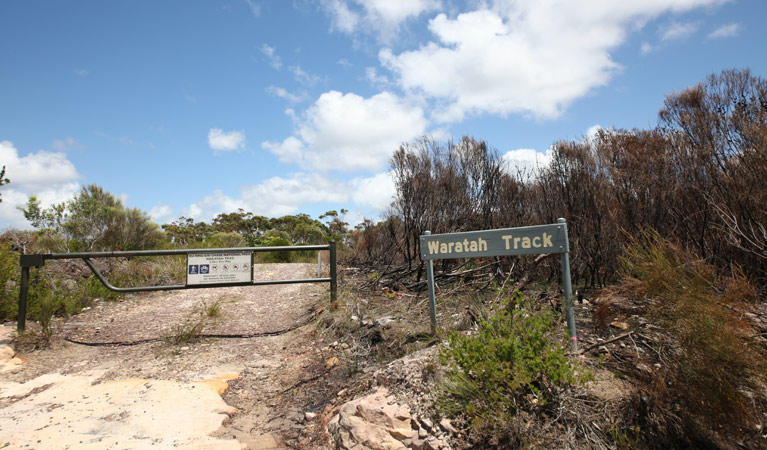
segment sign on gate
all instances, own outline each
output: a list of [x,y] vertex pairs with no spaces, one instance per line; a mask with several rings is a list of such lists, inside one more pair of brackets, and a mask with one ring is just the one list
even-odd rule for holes
[[569,262],[569,248],[566,223],[564,219],[558,219],[557,223],[544,225],[432,235],[428,230],[420,238],[420,255],[422,260],[427,262],[427,280],[429,292],[429,304],[432,333],[436,333],[436,311],[434,285],[433,260],[443,259],[533,254],[561,254],[562,273],[565,298],[567,306],[567,321],[573,350],[577,351],[577,338],[575,325]]
[[232,283],[250,283],[253,281],[252,262],[252,252],[244,251],[240,252],[216,253],[194,253],[188,254],[187,261],[187,285],[215,284]]

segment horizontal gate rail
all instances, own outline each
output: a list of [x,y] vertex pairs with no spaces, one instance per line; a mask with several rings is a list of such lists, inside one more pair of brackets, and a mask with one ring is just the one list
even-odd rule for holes
[[[43,267],[46,260],[82,259],[101,283],[109,290],[121,293],[191,289],[242,286],[278,285],[287,284],[320,283],[330,283],[330,294],[331,302],[335,302],[337,298],[336,246],[334,240],[325,245],[255,247],[156,250],[59,253],[20,255],[21,274],[17,326],[19,333],[25,330],[29,276],[30,267]],[[319,277],[319,267],[318,278],[257,281],[253,280],[246,282],[194,284],[128,287],[117,287],[111,284],[92,262],[91,258],[106,258],[154,256],[173,256],[201,254],[217,254],[251,252],[251,268],[254,253],[269,252],[300,251],[329,250],[330,277]]]

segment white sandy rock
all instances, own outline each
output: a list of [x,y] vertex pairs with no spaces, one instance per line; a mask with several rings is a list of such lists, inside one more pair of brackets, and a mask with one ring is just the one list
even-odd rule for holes
[[411,418],[408,406],[395,403],[392,398],[387,397],[388,391],[382,387],[373,394],[350,401],[343,405],[336,416],[328,423],[328,429],[338,448],[348,450],[394,450],[407,448],[402,441],[417,438],[417,432],[411,428]]

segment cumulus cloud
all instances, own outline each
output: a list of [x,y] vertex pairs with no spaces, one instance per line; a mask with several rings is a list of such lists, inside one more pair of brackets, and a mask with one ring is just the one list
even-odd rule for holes
[[167,204],[158,204],[150,209],[148,213],[152,221],[160,225],[170,223],[178,218],[174,213],[173,207]]
[[23,156],[19,155],[18,151],[10,141],[0,141],[0,163],[6,166],[6,177],[10,179],[11,183],[0,188],[2,199],[0,203],[0,225],[23,228],[30,228],[17,206],[25,205],[30,195],[36,195],[44,208],[73,198],[80,188],[78,180],[80,175],[64,153],[40,151]]
[[334,180],[316,173],[296,173],[289,177],[272,177],[256,185],[248,185],[241,188],[239,198],[229,196],[218,190],[189,206],[182,211],[182,215],[193,218],[198,221],[209,221],[218,214],[231,212],[241,208],[254,214],[275,217],[296,213],[305,205],[327,202],[345,203],[349,198],[349,185],[345,182]]
[[399,85],[405,90],[419,93],[436,101],[438,109],[435,118],[444,122],[461,121],[466,114],[525,114],[541,119],[557,118],[575,100],[608,83],[621,66],[612,59],[611,52],[624,43],[628,34],[664,13],[686,11],[698,7],[722,3],[726,0],[627,0],[618,2],[553,0],[497,0],[479,9],[461,14],[453,18],[441,13],[429,21],[429,28],[436,40],[417,49],[396,54],[391,49],[382,49],[379,54],[380,62],[398,76]]
[[306,169],[352,171],[359,170],[378,171],[385,165],[391,155],[402,143],[424,134],[427,122],[420,107],[413,105],[391,93],[385,92],[366,98],[351,93],[343,94],[337,91],[331,91],[322,94],[319,98],[301,117],[297,117],[297,126],[294,134],[281,142],[263,142],[262,147],[277,155],[284,163],[297,163]]
[[426,12],[437,10],[441,7],[441,0],[323,0],[321,3],[332,19],[332,29],[349,34],[360,32],[374,32],[382,41],[389,41],[396,35],[403,23],[410,19],[415,18]]
[[[300,212],[308,205],[323,203],[346,204],[353,202],[356,208],[353,217],[364,217],[377,218],[388,208],[394,195],[394,185],[390,173],[386,172],[368,178],[360,177],[349,180],[344,180],[317,173],[295,173],[287,177],[272,177],[258,184],[243,186],[237,197],[230,196],[218,190],[183,209],[180,214],[198,221],[209,221],[219,214],[233,212],[240,208],[258,215],[277,217]],[[166,223],[173,220],[172,209],[165,205],[159,205],[150,211],[150,216],[159,223]]]
[[391,172],[384,172],[369,178],[359,178],[352,180],[351,184],[352,188],[352,199],[357,206],[374,215],[378,215],[385,211],[390,205],[396,193],[394,181]]
[[225,132],[221,129],[215,128],[210,128],[208,135],[208,143],[211,148],[216,151],[227,151],[240,150],[244,149],[245,143],[245,136],[244,131],[233,131]]
[[502,156],[502,159],[505,163],[507,172],[514,176],[519,176],[523,179],[527,180],[532,178],[539,171],[546,168],[550,164],[552,157],[552,150],[549,149],[545,152],[539,152],[533,149],[516,149],[509,151]]
[[738,23],[733,23],[724,25],[711,32],[708,36],[709,39],[718,39],[731,37],[735,36],[739,33],[741,29],[741,25]]

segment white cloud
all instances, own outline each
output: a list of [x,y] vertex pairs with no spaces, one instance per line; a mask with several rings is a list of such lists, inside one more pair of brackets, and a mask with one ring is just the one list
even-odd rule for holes
[[740,32],[741,28],[741,24],[737,23],[733,23],[724,25],[711,32],[708,36],[709,39],[715,39],[726,38],[736,36]]
[[208,136],[208,143],[211,148],[216,151],[228,151],[244,149],[245,143],[245,136],[244,131],[233,131],[225,132],[221,129],[215,128],[210,128]]
[[[391,203],[394,193],[394,185],[390,174],[386,172],[367,178],[356,178],[346,181],[329,177],[318,173],[295,173],[288,177],[272,177],[256,185],[245,186],[240,189],[239,198],[231,197],[218,190],[182,210],[182,215],[193,218],[197,221],[209,221],[219,214],[233,212],[240,208],[258,215],[276,217],[299,212],[307,205],[326,203],[344,205],[348,208],[355,208],[355,215],[375,218],[381,215]],[[150,216],[160,223],[167,223],[175,219],[172,215],[172,209],[166,205],[159,205],[150,211]]]
[[685,23],[673,22],[660,29],[661,36],[661,40],[665,41],[683,39],[689,37],[697,31],[700,26],[696,23]]
[[388,41],[396,36],[403,23],[424,13],[441,9],[441,0],[323,0],[321,3],[331,16],[332,20],[332,29],[349,34],[360,32],[374,32],[382,41]]
[[264,43],[260,49],[262,53],[266,56],[269,62],[270,66],[276,70],[280,70],[282,67],[282,62],[280,57],[276,53],[275,48],[268,45]]
[[54,150],[63,151],[78,149],[82,149],[82,145],[75,139],[71,137],[67,137],[64,139],[58,140],[54,140],[51,146]]
[[427,122],[420,107],[410,104],[393,94],[384,92],[366,99],[353,93],[343,94],[337,91],[331,91],[322,94],[319,98],[299,119],[294,135],[281,142],[263,142],[262,147],[279,156],[283,162],[296,163],[307,169],[352,171],[359,170],[378,171],[385,165],[393,152],[402,144],[424,133]]
[[[542,170],[549,166],[553,157],[553,151],[551,147],[544,152],[541,152],[534,149],[517,149],[508,151],[501,157],[506,165],[506,169],[508,173],[515,176],[520,175],[524,180],[529,180]],[[603,128],[600,124],[595,124],[588,128],[582,139],[585,142],[593,142]]]
[[283,88],[274,86],[268,86],[265,91],[271,95],[282,98],[292,103],[298,103],[307,100],[308,95],[306,92],[302,92],[299,94],[295,94],[290,92]]
[[254,17],[256,18],[260,17],[261,13],[261,5],[253,0],[245,0]]
[[302,70],[300,66],[290,66],[289,69],[293,75],[295,80],[300,83],[307,86],[312,86],[316,84],[321,78],[317,75],[308,73]]
[[416,50],[396,54],[390,49],[382,49],[378,57],[384,65],[395,73],[402,88],[436,100],[438,109],[435,117],[443,122],[460,121],[466,114],[524,114],[544,119],[556,118],[575,100],[608,83],[621,66],[612,59],[611,52],[625,42],[628,33],[642,27],[647,21],[665,13],[686,11],[698,7],[722,3],[726,0],[629,0],[610,2],[599,0],[586,0],[575,2],[568,0],[498,0],[485,7],[450,18],[444,14],[437,15],[428,25],[436,40]]
[[148,213],[152,221],[160,225],[170,223],[179,217],[174,214],[174,210],[172,206],[165,204],[158,204],[150,209]]
[[55,153],[40,151],[20,157],[18,151],[10,141],[0,141],[0,165],[6,165],[6,177],[10,179],[11,183],[0,188],[2,199],[0,203],[0,225],[24,228],[29,228],[28,222],[23,218],[23,214],[15,207],[25,205],[30,195],[36,195],[44,208],[65,201],[74,197],[80,188],[78,181],[80,175],[64,153]]
[[506,163],[506,169],[508,173],[514,176],[520,176],[526,180],[531,179],[536,173],[545,168],[550,164],[552,157],[552,150],[548,149],[545,153],[537,151],[533,149],[517,149],[509,151],[502,156],[502,160]]
[[332,17],[332,22],[331,29],[337,30],[346,33],[351,33],[356,29],[360,19],[357,13],[350,10],[347,4],[344,0],[324,0],[322,4]]
[[373,86],[379,89],[383,89],[390,88],[392,83],[386,76],[378,74],[376,68],[372,67],[367,67],[365,71],[365,79]]
[[655,50],[654,48],[651,44],[647,42],[643,42],[641,45],[641,51],[642,55],[646,55],[650,53]]
[[352,180],[351,185],[353,189],[352,198],[356,205],[375,215],[379,215],[389,207],[396,192],[394,181],[391,172],[384,172],[369,178],[360,178]]
[[256,185],[243,186],[240,191],[240,198],[231,197],[218,190],[184,209],[182,215],[193,218],[198,221],[209,221],[220,213],[226,213],[235,211],[240,208],[258,215],[274,217],[297,213],[305,205],[328,202],[333,203],[346,203],[349,199],[350,186],[345,182],[331,179],[316,173],[297,173],[288,178],[273,177]]

